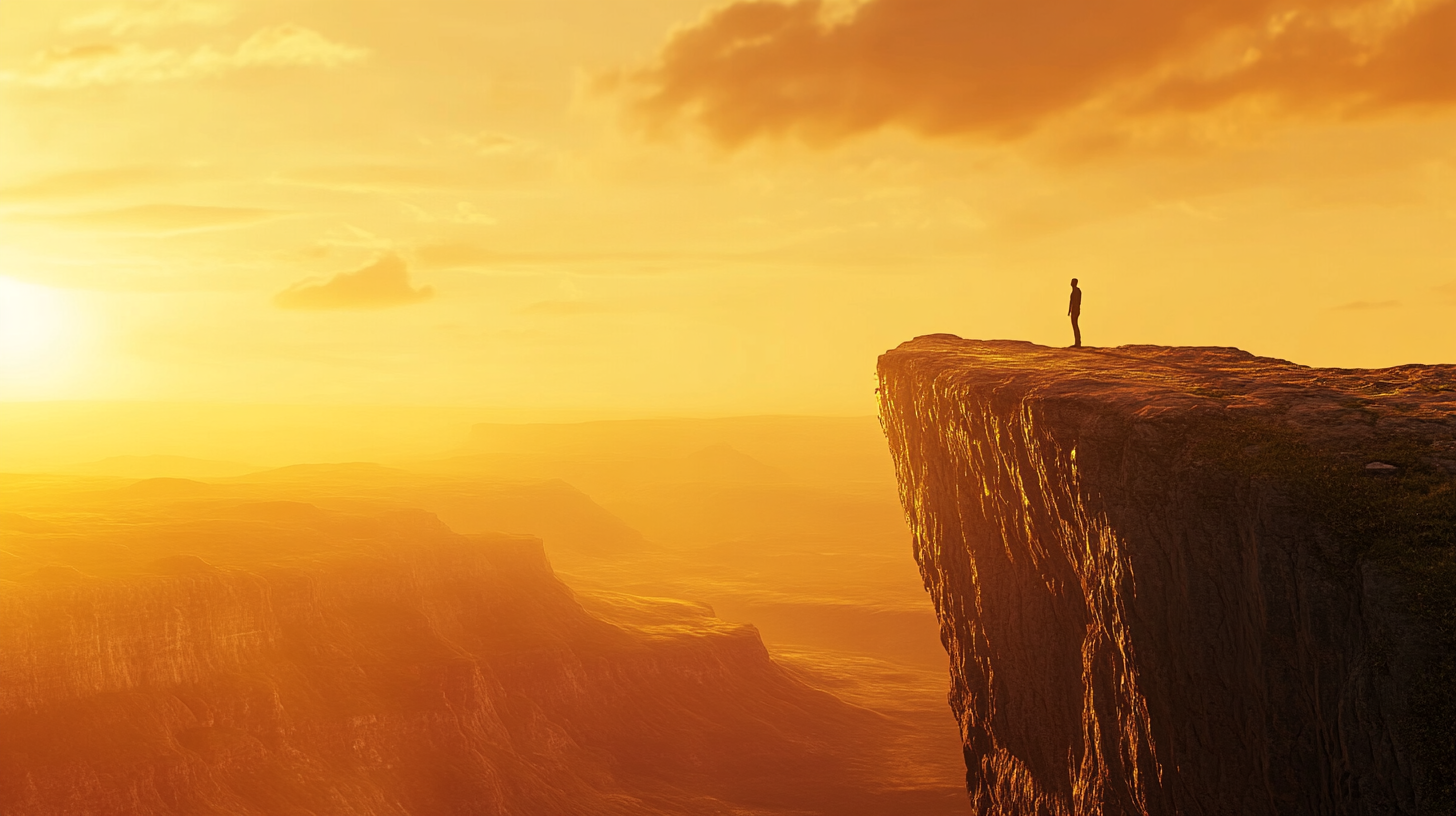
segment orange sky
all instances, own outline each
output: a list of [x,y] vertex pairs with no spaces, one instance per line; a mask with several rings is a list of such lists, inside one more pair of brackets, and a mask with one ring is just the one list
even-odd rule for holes
[[1088,343],[1217,344],[1328,366],[1456,361],[1456,0],[1132,0],[1090,5],[1072,0],[864,0],[858,3],[601,0],[8,0],[0,19],[0,398],[475,405],[637,414],[873,411],[871,372],[876,354],[913,335],[939,331],[1063,344],[1066,279],[1082,278]]

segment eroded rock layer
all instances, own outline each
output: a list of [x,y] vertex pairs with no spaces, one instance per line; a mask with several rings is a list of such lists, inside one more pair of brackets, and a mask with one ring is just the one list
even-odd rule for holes
[[414,510],[331,511],[295,502],[239,502],[176,480],[142,483],[120,491],[66,494],[49,516],[12,514],[0,519],[0,812],[10,816],[281,814],[568,814],[889,813],[927,804],[892,788],[884,747],[897,733],[885,719],[807,686],[773,663],[753,627],[726,624],[697,604],[625,598],[620,621],[603,601],[590,613],[553,573],[537,539],[457,535],[430,514]]
[[1450,812],[1452,801],[1456,683],[1453,667],[1456,512],[1456,367],[1409,366],[1379,371],[1315,370],[1230,349],[1135,347],[1060,351],[1017,342],[980,342],[938,334],[906,343],[880,359],[882,413],[922,574],[940,617],[952,673],[951,704],[962,725],[969,792],[981,812],[1004,814],[1350,814]]

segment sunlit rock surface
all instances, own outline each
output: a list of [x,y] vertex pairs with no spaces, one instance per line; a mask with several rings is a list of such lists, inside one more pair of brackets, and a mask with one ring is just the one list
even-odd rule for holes
[[427,512],[398,509],[326,509],[298,501],[238,501],[238,488],[177,479],[149,480],[119,489],[43,477],[5,477],[7,497],[37,509],[0,516],[0,814],[329,814],[869,814],[953,812],[947,801],[928,792],[900,790],[888,747],[904,737],[888,719],[809,687],[771,660],[754,628],[723,623],[701,606],[622,596],[583,602],[554,575],[536,539],[456,533]]
[[1313,369],[1221,348],[1050,349],[1020,342],[978,342],[938,334],[907,343],[880,358],[882,412],[924,580],[938,611],[952,666],[952,706],[962,725],[969,792],[980,812],[1012,814],[1351,814],[1451,812],[1455,731],[1456,499],[1456,367],[1409,366],[1377,371]]

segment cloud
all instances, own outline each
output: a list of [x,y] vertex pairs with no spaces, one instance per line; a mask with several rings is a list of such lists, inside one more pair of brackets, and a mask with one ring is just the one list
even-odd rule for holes
[[151,48],[135,43],[109,43],[50,49],[37,55],[28,69],[20,71],[0,71],[0,83],[55,89],[155,83],[213,76],[246,69],[303,67],[336,68],[360,61],[370,53],[365,49],[334,42],[309,29],[293,25],[281,25],[258,31],[229,53],[206,45],[189,52],[163,48]]
[[1335,310],[1352,311],[1370,311],[1391,309],[1400,307],[1400,302],[1395,300],[1375,301],[1368,301],[1360,300],[1351,302],[1334,307]]
[[448,168],[412,165],[370,164],[350,164],[307,168],[290,171],[278,180],[286,183],[355,192],[450,189],[462,186],[466,183],[459,171]]
[[284,217],[286,213],[267,209],[158,204],[115,209],[63,214],[23,214],[10,216],[15,219],[96,230],[141,234],[171,234],[249,226]]
[[226,24],[234,18],[234,10],[230,4],[205,0],[151,0],[111,6],[71,19],[63,27],[71,32],[102,31],[117,36],[140,32],[147,32],[182,26],[213,26]]
[[461,269],[509,266],[571,266],[579,268],[605,267],[615,274],[659,274],[684,266],[731,261],[750,261],[763,258],[751,254],[747,255],[609,250],[598,252],[505,252],[468,242],[421,243],[414,248],[414,256],[422,266],[430,268]]
[[481,211],[469,202],[457,202],[455,210],[446,220],[452,223],[464,225],[493,226],[499,223],[495,217]]
[[[1183,112],[1204,110],[1244,98],[1261,97],[1292,111],[1335,108],[1357,115],[1368,115],[1407,106],[1445,106],[1456,103],[1456,1],[1444,0],[1429,4],[1377,36],[1340,24],[1338,15],[1295,15],[1274,35],[1257,44],[1239,68],[1210,77],[1177,78],[1166,83],[1149,96],[1145,107]],[[1354,5],[1373,7],[1369,2]]]
[[533,146],[524,140],[502,133],[486,131],[463,139],[464,143],[480,154],[488,156],[523,152],[531,150]]
[[242,44],[234,54],[233,61],[240,67],[266,66],[271,67],[285,67],[298,66],[332,68],[360,61],[370,53],[366,49],[334,42],[311,30],[293,25],[282,25],[259,31]]
[[651,131],[690,121],[727,146],[759,138],[792,137],[815,143],[830,143],[892,125],[926,136],[975,136],[1009,140],[1030,134],[1058,117],[1112,113],[1126,121],[1202,111],[1249,99],[1277,114],[1358,115],[1415,105],[1452,105],[1456,95],[1456,0],[1392,3],[1381,0],[1122,0],[1104,4],[1073,0],[866,0],[850,8],[817,0],[739,0],[717,10],[672,37],[653,65],[606,82],[625,94],[638,121]]
[[404,260],[394,253],[386,253],[373,262],[353,272],[340,273],[326,282],[302,281],[277,294],[273,302],[281,308],[295,310],[377,309],[422,302],[430,299],[436,294],[432,286],[415,287],[410,282],[408,269]]
[[442,223],[469,226],[494,226],[499,223],[498,219],[481,211],[470,202],[457,202],[455,209],[443,214],[434,213],[417,205],[406,203],[403,208],[409,216],[421,223]]
[[143,165],[82,170],[44,176],[21,184],[0,188],[0,201],[31,201],[74,198],[159,184],[173,179],[178,174],[175,168]]

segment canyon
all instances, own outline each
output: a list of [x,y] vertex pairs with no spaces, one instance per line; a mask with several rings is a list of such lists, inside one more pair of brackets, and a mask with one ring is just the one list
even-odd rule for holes
[[976,812],[1004,814],[1451,814],[1456,799],[1456,367],[1415,365],[1374,371],[1315,369],[1224,348],[1051,349],[1026,343],[930,335],[905,343],[879,359],[881,412],[923,581],[932,596],[951,663],[951,705],[960,724],[969,792]]
[[[835,814],[874,816],[967,813],[934,618],[903,551],[908,540],[877,424],[863,417],[852,422],[791,421],[497,428],[481,443],[443,459],[296,465],[232,475],[222,462],[159,457],[118,458],[68,474],[0,474],[0,813],[9,814]],[[823,438],[788,457],[784,439]],[[767,464],[736,449],[779,455]]]

